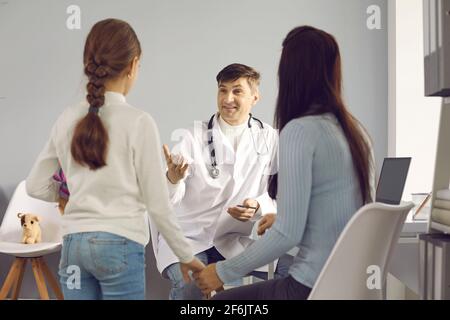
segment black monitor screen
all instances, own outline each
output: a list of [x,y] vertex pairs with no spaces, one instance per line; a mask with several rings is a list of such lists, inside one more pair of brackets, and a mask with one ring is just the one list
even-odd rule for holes
[[389,204],[396,205],[400,204],[406,180],[411,160],[411,158],[386,158],[384,161],[379,180],[377,188],[376,198],[376,202],[386,203]]

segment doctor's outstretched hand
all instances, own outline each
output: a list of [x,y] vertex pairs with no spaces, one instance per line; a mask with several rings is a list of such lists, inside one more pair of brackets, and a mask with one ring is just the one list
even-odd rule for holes
[[167,177],[172,184],[176,184],[185,177],[187,170],[189,166],[185,161],[182,156],[173,156],[170,152],[168,146],[164,143],[163,148],[164,154],[168,168]]
[[207,266],[200,272],[194,272],[193,276],[195,280],[197,287],[201,290],[203,294],[209,296],[212,291],[219,291],[223,290],[223,283],[218,276],[216,270],[216,264],[214,263]]
[[183,279],[185,283],[189,283],[191,282],[191,278],[189,272],[190,271],[191,271],[193,275],[201,271],[205,268],[205,266],[198,258],[194,257],[194,258],[191,262],[187,263],[180,263],[180,267],[183,277]]
[[228,208],[227,212],[234,218],[240,221],[244,222],[248,221],[252,218],[253,218],[256,212],[259,208],[259,204],[256,200],[252,199],[246,199],[243,203],[243,205],[234,207]]

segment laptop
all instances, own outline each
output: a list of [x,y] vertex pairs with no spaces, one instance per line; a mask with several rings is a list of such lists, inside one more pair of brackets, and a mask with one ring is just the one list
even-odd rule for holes
[[394,205],[399,205],[401,201],[404,188],[411,161],[411,158],[385,158],[384,160],[379,179],[376,192],[376,202],[379,202]]

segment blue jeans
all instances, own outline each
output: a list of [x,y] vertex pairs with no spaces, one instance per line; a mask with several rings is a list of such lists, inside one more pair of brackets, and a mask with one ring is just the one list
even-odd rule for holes
[[[199,288],[192,282],[188,284],[184,282],[179,263],[174,263],[166,268],[163,272],[163,276],[167,278],[171,281],[171,288],[169,296],[170,300],[203,300],[203,295]],[[196,257],[206,265],[224,260],[226,259],[219,253],[215,247],[213,247],[196,255]],[[292,256],[284,255],[279,260],[274,276],[276,279],[284,277],[288,275],[289,266],[292,262]],[[249,274],[267,281],[267,272],[255,271]]]
[[64,239],[59,269],[60,282],[65,299],[72,300],[124,299],[141,300],[145,299],[145,250],[143,245],[123,237],[114,234],[103,232],[89,232],[65,235]]

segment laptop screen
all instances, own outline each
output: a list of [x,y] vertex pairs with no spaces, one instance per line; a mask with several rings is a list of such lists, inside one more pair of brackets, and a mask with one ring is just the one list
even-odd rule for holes
[[400,204],[409,168],[411,160],[411,158],[385,158],[383,164],[377,188],[376,195],[376,202],[386,203],[389,204],[396,205]]

